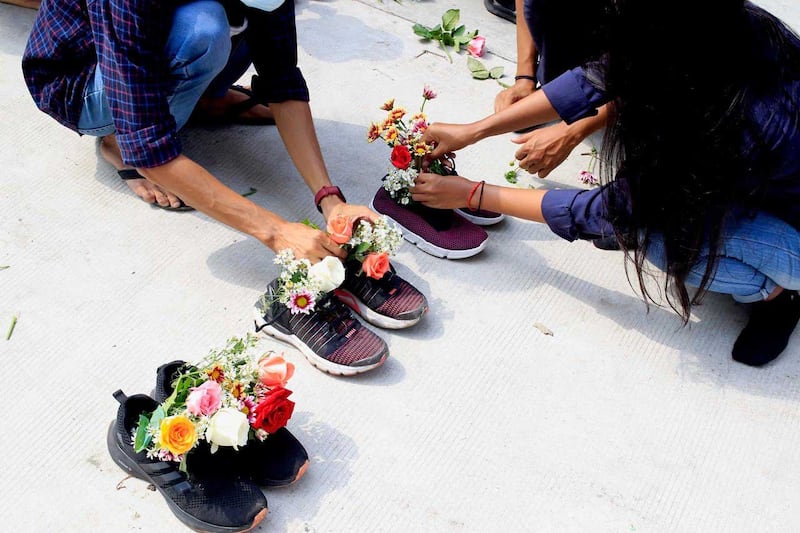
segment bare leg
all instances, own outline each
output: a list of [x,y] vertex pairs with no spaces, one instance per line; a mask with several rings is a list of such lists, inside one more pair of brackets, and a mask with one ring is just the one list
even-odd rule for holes
[[[124,180],[131,190],[144,201],[151,204],[156,203],[164,207],[170,206],[176,208],[181,206],[181,202],[179,198],[171,193],[162,189],[153,183],[144,178],[138,179]],[[119,147],[114,134],[100,138],[100,150],[101,156],[117,170],[133,168],[123,164]]]
[[[221,98],[211,98],[203,97],[198,101],[197,108],[206,114],[213,117],[224,115],[225,111],[232,106],[249,98],[246,94],[232,90],[228,90],[226,94]],[[238,115],[243,118],[274,118],[269,106],[258,104]]]
[[40,6],[40,0],[0,0],[0,2],[27,8],[34,9],[38,9]]

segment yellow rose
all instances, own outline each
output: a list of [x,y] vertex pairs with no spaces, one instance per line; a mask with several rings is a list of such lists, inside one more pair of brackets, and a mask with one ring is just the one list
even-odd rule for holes
[[189,451],[194,446],[197,437],[194,424],[186,417],[178,415],[164,418],[160,423],[159,444],[160,448],[165,448],[174,455],[181,455]]

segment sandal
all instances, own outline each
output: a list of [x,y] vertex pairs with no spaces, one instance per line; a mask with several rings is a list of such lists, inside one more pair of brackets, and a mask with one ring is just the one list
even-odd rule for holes
[[516,23],[516,17],[515,4],[514,0],[484,0],[484,4],[487,10],[491,13],[513,23]]
[[[143,179],[147,179],[142,176],[134,169],[123,169],[116,171],[122,180]],[[163,206],[157,203],[151,204],[154,206],[169,211],[175,211],[182,212],[195,210],[190,206],[186,205],[181,199],[179,207]]]
[[262,103],[258,100],[253,92],[249,89],[239,85],[233,85],[229,89],[248,95],[247,99],[232,105],[227,108],[223,113],[211,115],[206,112],[196,108],[189,119],[189,123],[193,126],[217,126],[234,124],[245,125],[275,125],[275,119],[268,117],[244,117],[240,115],[245,112]]

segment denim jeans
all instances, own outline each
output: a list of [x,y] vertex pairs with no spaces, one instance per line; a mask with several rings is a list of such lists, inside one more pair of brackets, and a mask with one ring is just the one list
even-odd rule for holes
[[[205,94],[211,98],[223,96],[229,87],[247,70],[251,61],[243,38],[236,36],[232,44],[229,27],[224,9],[217,0],[198,0],[176,7],[170,32],[165,49],[165,54],[170,60],[171,77],[175,82],[168,100],[169,108],[179,130],[185,125],[201,96]],[[79,133],[97,136],[105,136],[115,132],[112,114],[105,94],[102,73],[97,68],[93,79],[87,84],[84,96],[84,103],[78,126]]]
[[[800,289],[800,232],[789,224],[770,214],[760,212],[753,218],[743,218],[727,225],[722,234],[718,264],[707,290],[731,295],[737,302],[750,303],[764,300],[777,286],[793,290]],[[647,252],[647,259],[662,271],[666,266],[663,238],[654,234]],[[687,285],[696,287],[700,285],[706,266],[707,255],[703,254],[686,279]]]

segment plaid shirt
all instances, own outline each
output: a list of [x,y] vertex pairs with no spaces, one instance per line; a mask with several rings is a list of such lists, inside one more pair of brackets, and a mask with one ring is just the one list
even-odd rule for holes
[[[159,166],[177,157],[181,151],[175,122],[169,110],[168,99],[174,89],[169,67],[170,59],[164,52],[171,27],[174,3],[154,0],[43,0],[22,58],[22,67],[26,82],[37,106],[62,124],[76,131],[82,108],[85,89],[96,68],[100,69],[124,163],[141,168]],[[257,12],[246,33],[247,42],[258,41],[251,49],[257,68],[261,74],[258,95],[262,101],[308,100],[307,86],[297,66],[296,32],[293,0],[287,0],[282,7],[271,13]]]

